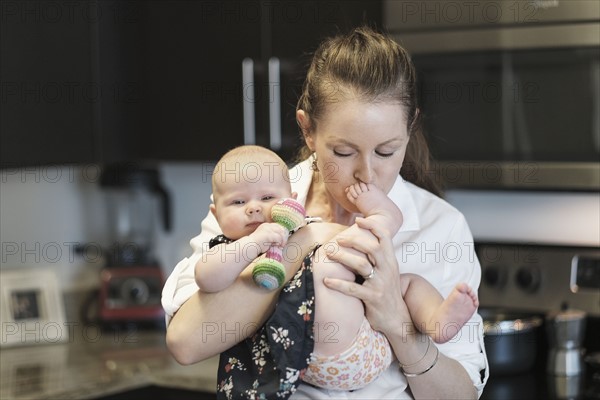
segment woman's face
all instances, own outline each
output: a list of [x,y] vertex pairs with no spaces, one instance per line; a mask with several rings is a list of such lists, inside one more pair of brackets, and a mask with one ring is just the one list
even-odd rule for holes
[[[309,148],[317,154],[317,164],[328,194],[346,210],[352,212],[358,211],[354,205],[347,200],[345,189],[356,182],[372,183],[386,193],[390,191],[401,169],[409,139],[403,105],[390,102],[368,103],[355,100],[347,100],[329,106],[313,131],[305,134],[305,139]],[[302,110],[298,110],[298,121],[302,127],[308,126],[308,117]]]

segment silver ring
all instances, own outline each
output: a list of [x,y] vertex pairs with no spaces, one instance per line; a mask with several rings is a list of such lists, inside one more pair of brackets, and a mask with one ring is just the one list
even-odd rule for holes
[[375,269],[373,266],[371,271],[368,276],[363,276],[364,281],[365,280],[368,280],[374,277],[375,273]]

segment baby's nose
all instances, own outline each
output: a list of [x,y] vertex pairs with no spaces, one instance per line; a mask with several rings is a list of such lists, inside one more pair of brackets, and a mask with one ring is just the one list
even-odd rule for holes
[[259,206],[261,205],[253,204],[249,204],[247,208],[247,213],[251,215],[254,214],[261,213],[262,211],[262,207]]

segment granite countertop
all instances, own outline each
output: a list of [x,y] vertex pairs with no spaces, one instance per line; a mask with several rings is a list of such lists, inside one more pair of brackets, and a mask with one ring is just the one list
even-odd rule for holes
[[68,342],[57,344],[39,344],[1,349],[0,364],[0,398],[4,400],[11,399],[90,399],[150,385],[215,393],[218,356],[191,366],[182,366],[173,359],[166,348],[164,331],[115,331],[105,332],[94,328],[71,333]]

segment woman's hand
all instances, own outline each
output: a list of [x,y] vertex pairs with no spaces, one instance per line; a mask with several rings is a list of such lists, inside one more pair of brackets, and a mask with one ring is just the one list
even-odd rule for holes
[[340,247],[327,253],[328,257],[332,260],[340,263],[356,274],[366,278],[373,272],[372,277],[365,280],[362,284],[336,279],[329,278],[325,279],[325,284],[330,288],[362,300],[365,306],[365,314],[373,328],[386,334],[391,333],[397,334],[401,332],[405,335],[414,331],[412,322],[402,294],[402,286],[398,264],[389,233],[365,218],[356,218],[356,224],[360,229],[347,229],[335,238]]
[[[324,281],[327,287],[362,300],[365,306],[365,314],[373,328],[385,334],[400,364],[409,365],[423,359],[430,354],[428,340],[422,333],[416,331],[403,298],[402,281],[390,234],[367,219],[357,217],[356,224],[362,231],[351,232],[351,228],[341,233],[336,239],[341,248],[328,254],[329,258],[342,264],[355,273],[364,277],[369,276],[373,268],[374,274],[361,285],[354,282],[328,278]],[[407,377],[413,396],[417,399],[449,398],[476,399],[477,393],[466,371],[458,362],[437,352],[436,360],[426,374]]]

